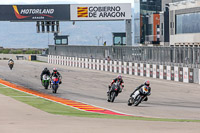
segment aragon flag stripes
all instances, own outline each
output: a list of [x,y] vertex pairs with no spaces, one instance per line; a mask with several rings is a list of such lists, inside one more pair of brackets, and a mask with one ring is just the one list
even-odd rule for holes
[[88,7],[77,7],[77,16],[80,17],[88,17]]

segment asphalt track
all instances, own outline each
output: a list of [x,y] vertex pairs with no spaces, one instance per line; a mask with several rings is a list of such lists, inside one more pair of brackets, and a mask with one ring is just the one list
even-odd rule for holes
[[[122,74],[125,84],[125,88],[123,92],[117,97],[114,103],[108,103],[106,99],[107,99],[106,94],[108,84],[110,84],[111,80],[119,74],[113,73],[93,70],[63,66],[44,63],[33,62],[27,61],[16,61],[14,67],[12,71],[8,69],[7,61],[0,61],[0,78],[23,86],[28,88],[56,96],[86,103],[109,109],[118,111],[123,113],[130,114],[137,116],[164,118],[189,119],[195,119],[200,120],[200,84],[191,84],[169,81],[157,79],[140,77],[139,76],[125,75]],[[51,89],[45,90],[41,85],[39,78],[40,78],[40,74],[44,67],[48,67],[51,71],[56,66],[63,76],[63,83],[58,90],[58,94],[52,94]],[[134,88],[144,82],[146,80],[150,80],[152,89],[152,95],[150,96],[148,101],[141,104],[137,107],[131,106],[132,107],[127,106],[127,101],[131,92],[132,92]]]

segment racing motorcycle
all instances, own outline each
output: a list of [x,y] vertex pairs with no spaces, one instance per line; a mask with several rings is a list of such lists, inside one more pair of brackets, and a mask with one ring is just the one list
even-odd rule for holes
[[9,62],[8,64],[10,69],[11,71],[14,65],[14,62],[13,61],[9,61]]
[[45,74],[44,74],[42,78],[42,85],[46,88],[44,89],[48,89],[49,83],[50,83],[50,79],[49,75]]
[[59,86],[60,79],[58,78],[60,77],[52,77],[51,81],[52,91],[54,93],[56,93]]
[[[115,98],[118,96],[120,89],[120,82],[116,81],[117,82],[113,83],[111,87],[109,85],[110,89],[107,95],[108,99],[106,100],[109,102],[114,102]],[[124,87],[124,85],[121,86]]]
[[147,98],[150,94],[150,87],[146,86],[141,87],[139,90],[138,90],[132,95],[130,97],[128,101],[128,106],[135,105],[133,106],[137,106],[143,101],[147,101]]

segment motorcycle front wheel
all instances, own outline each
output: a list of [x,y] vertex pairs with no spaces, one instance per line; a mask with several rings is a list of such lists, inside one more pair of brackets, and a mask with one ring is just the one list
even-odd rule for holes
[[51,91],[54,93],[56,93],[58,88],[58,85],[53,84],[52,87],[53,90]]
[[134,101],[132,100],[134,100],[131,96],[128,101],[128,106],[131,106],[132,105]]
[[45,90],[46,89],[48,89],[49,84],[46,80],[44,83]]
[[111,102],[114,102],[116,96],[116,92],[111,92],[110,98]]

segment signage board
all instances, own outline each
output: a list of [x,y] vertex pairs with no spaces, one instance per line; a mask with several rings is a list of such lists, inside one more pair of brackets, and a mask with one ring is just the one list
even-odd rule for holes
[[0,5],[0,21],[69,21],[70,19],[70,5],[68,4],[57,5],[57,4],[50,4],[48,5]]
[[73,21],[82,20],[82,21],[84,20],[88,21],[93,20],[120,20],[131,19],[131,3],[115,3],[111,4],[111,3],[109,4],[74,4],[70,5],[70,15],[71,19],[69,19]]

